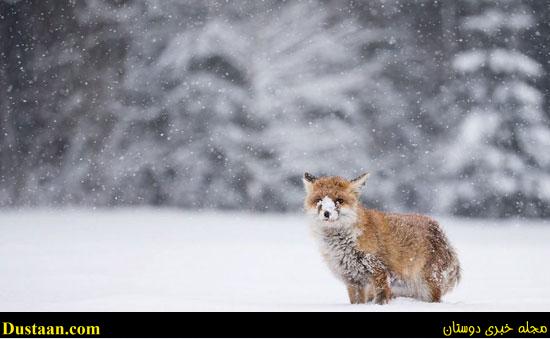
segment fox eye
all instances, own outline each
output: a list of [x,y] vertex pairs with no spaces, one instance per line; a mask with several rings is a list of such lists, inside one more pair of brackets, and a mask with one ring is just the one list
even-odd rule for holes
[[344,200],[340,198],[338,198],[337,200],[336,198],[336,203],[340,204],[340,205],[344,203]]

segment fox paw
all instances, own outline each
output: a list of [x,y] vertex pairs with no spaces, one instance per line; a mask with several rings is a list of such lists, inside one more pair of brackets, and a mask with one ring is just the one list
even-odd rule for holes
[[386,290],[382,290],[382,291],[377,292],[374,298],[374,303],[381,305],[386,304],[390,301],[391,297],[391,292],[390,292]]

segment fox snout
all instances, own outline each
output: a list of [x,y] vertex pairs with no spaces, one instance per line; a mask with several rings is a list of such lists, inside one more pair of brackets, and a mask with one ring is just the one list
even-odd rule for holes
[[334,221],[338,219],[339,215],[339,209],[336,205],[332,199],[327,196],[324,197],[324,198],[317,203],[318,214],[319,218],[320,219],[324,221]]

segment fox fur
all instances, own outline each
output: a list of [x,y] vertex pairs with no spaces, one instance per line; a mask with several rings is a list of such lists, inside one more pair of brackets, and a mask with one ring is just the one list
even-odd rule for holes
[[364,207],[359,200],[360,192],[368,177],[366,173],[350,181],[338,176],[318,178],[306,172],[303,179],[306,191],[304,206],[306,212],[311,218],[311,229],[319,245],[321,253],[333,273],[346,284],[350,303],[355,304],[373,301],[378,304],[387,303],[393,297],[404,296],[430,302],[439,302],[442,296],[453,288],[460,280],[460,265],[455,251],[442,231],[437,221],[423,215],[388,213]]

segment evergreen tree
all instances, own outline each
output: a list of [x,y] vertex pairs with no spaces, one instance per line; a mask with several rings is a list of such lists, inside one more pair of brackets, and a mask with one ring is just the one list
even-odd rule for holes
[[300,207],[303,196],[300,177],[304,171],[352,176],[365,169],[373,174],[365,197],[370,205],[385,209],[427,211],[485,216],[548,216],[550,159],[544,151],[549,145],[549,116],[548,9],[544,2],[530,0],[352,1],[254,1],[96,0],[62,1],[0,0],[0,205],[53,204],[117,205],[122,204],[176,205],[191,208],[251,208],[257,210],[293,210]]
[[541,65],[521,51],[520,37],[533,23],[534,17],[520,1],[465,1],[465,14],[461,23],[462,51],[456,55],[453,61],[454,68],[461,74],[456,85],[458,104],[464,115],[456,129],[454,137],[448,148],[444,149],[446,166],[442,169],[454,181],[448,190],[442,191],[442,198],[447,197],[447,203],[457,214],[494,216],[523,215],[548,215],[548,197],[550,156],[544,150],[550,146],[550,131],[547,118],[542,109],[542,94],[534,85],[535,80],[543,74]]

